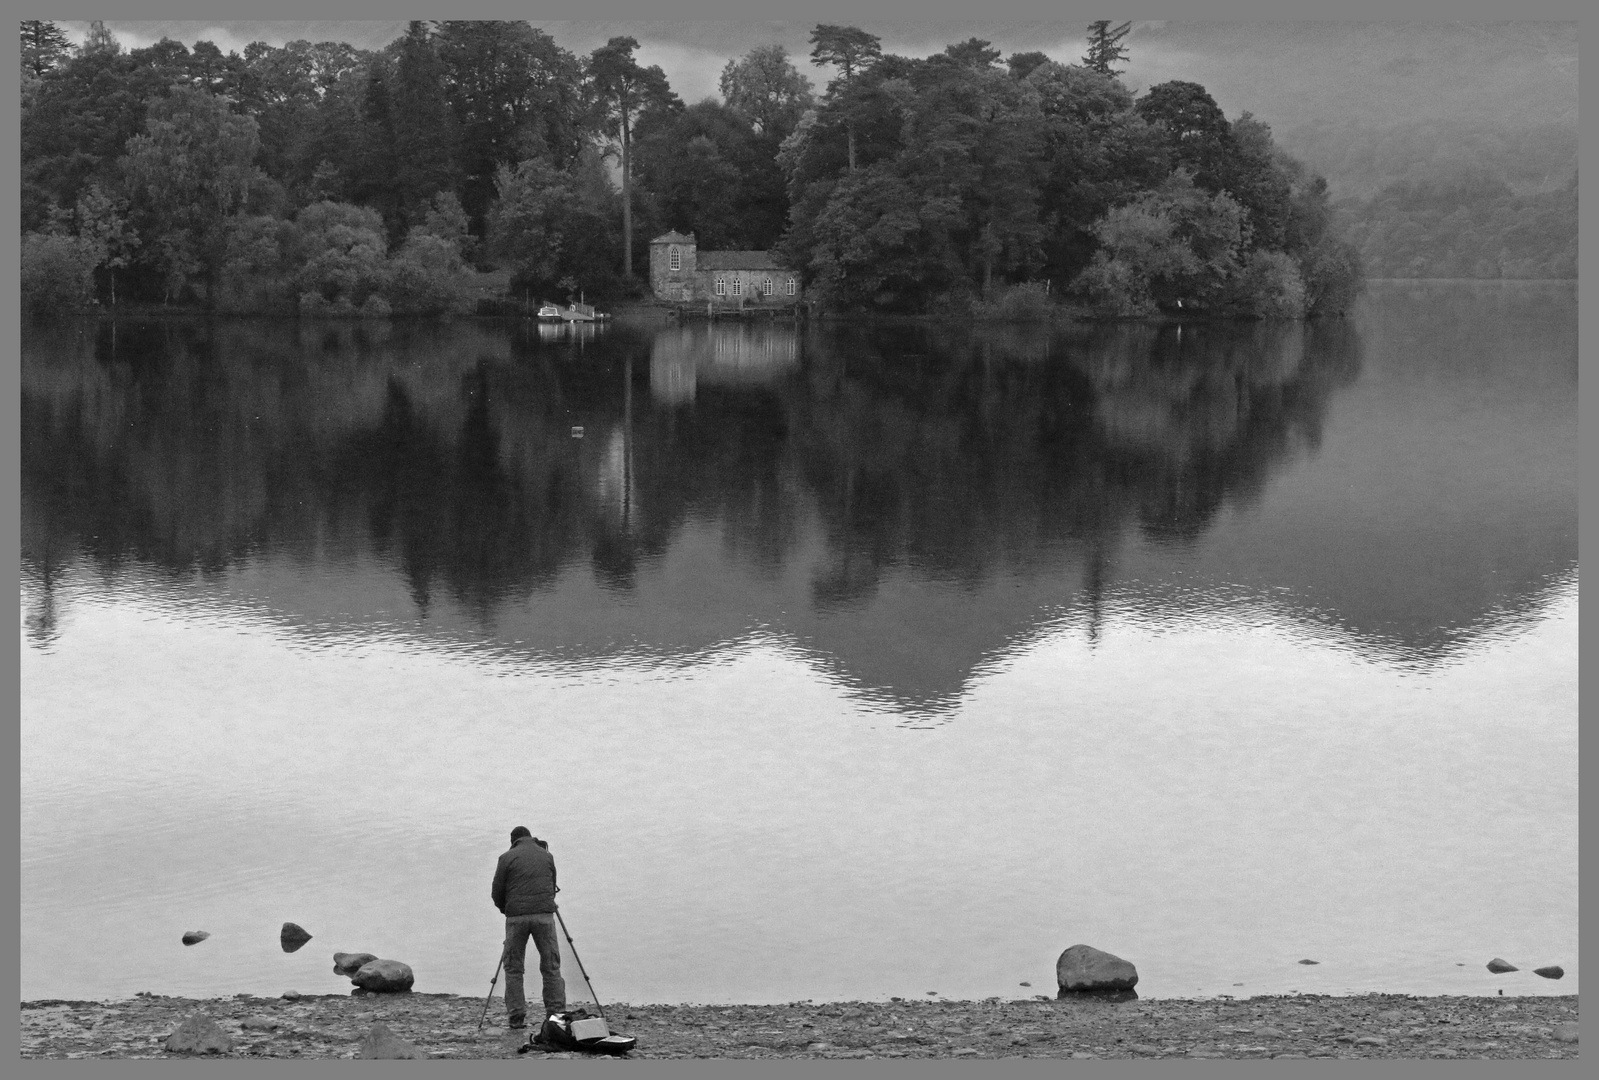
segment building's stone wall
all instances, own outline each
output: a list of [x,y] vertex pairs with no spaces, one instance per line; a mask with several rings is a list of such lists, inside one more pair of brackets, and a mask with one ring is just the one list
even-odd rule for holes
[[[742,306],[766,304],[792,304],[803,299],[799,273],[785,268],[743,269],[705,269],[698,267],[697,245],[690,239],[653,241],[650,248],[650,282],[653,295],[659,299],[675,302],[698,302],[713,301],[719,305]],[[679,253],[679,269],[671,270],[671,251],[675,246]],[[768,297],[763,290],[766,281],[772,281],[773,293]],[[715,288],[718,278],[724,283],[724,291],[719,295]],[[788,293],[789,281],[794,282],[794,293]]]
[[[650,274],[652,293],[660,299],[679,300],[683,299],[682,289],[683,285],[694,286],[696,277],[696,244],[692,241],[680,241],[672,243],[652,243],[650,250]],[[676,271],[670,270],[670,249],[675,246],[680,253],[680,269]],[[704,295],[696,290],[696,296]]]

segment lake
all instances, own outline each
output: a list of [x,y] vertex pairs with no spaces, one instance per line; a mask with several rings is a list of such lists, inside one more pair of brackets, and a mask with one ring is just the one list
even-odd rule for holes
[[[1577,313],[1574,283],[1375,282],[1350,319],[1310,324],[1054,327],[616,323],[583,330],[478,320],[449,324],[100,319],[25,332],[21,368],[21,997],[343,993],[330,954],[363,950],[411,964],[419,992],[486,993],[502,933],[488,884],[511,827],[527,824],[557,855],[566,924],[604,1001],[715,1002],[1052,995],[1055,957],[1080,941],[1134,961],[1145,997],[1310,993],[1574,993],[1578,992]],[[315,935],[299,953],[278,948],[284,920]],[[1490,976],[1494,955],[1523,970]]]

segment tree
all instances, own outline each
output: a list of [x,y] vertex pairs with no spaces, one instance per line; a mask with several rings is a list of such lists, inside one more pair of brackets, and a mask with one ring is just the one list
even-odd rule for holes
[[400,45],[390,93],[390,129],[393,135],[392,152],[402,215],[411,223],[427,212],[427,201],[434,193],[452,188],[456,182],[455,155],[458,131],[447,95],[448,70],[438,54],[426,23],[413,19]]
[[1194,183],[1208,191],[1217,192],[1223,190],[1234,148],[1231,127],[1219,106],[1203,87],[1193,82],[1170,81],[1153,87],[1135,104],[1136,112],[1149,123],[1164,125],[1173,166],[1188,168],[1193,174]]
[[121,53],[121,45],[115,37],[105,26],[103,20],[92,20],[91,26],[81,50],[84,55],[100,52],[112,54]]
[[754,124],[758,130],[776,144],[789,135],[813,100],[808,80],[790,63],[785,47],[776,44],[756,47],[739,60],[728,62],[721,74],[719,87],[728,107]]
[[1247,211],[1225,194],[1211,195],[1195,187],[1187,173],[1179,170],[1157,190],[1146,192],[1127,204],[1114,208],[1093,228],[1102,246],[1075,285],[1103,315],[1146,315],[1160,306],[1189,307],[1240,298],[1226,291],[1239,272],[1248,240]]
[[463,206],[478,230],[493,196],[497,166],[537,155],[547,155],[557,168],[565,168],[577,159],[595,130],[583,96],[581,65],[576,57],[543,32],[522,21],[461,20],[438,23],[433,36],[437,52],[446,69],[448,97],[459,131],[455,160],[461,174],[459,191]]
[[150,103],[146,133],[130,139],[121,164],[135,203],[148,226],[140,231],[152,239],[164,260],[163,271],[170,285],[192,267],[205,270],[208,285],[214,287],[224,254],[224,221],[243,208],[247,191],[256,174],[253,162],[259,141],[255,118],[234,113],[230,101],[196,87],[178,86],[165,98]]
[[616,236],[615,193],[603,175],[603,164],[596,151],[589,153],[570,170],[558,170],[547,161],[535,158],[500,167],[496,177],[498,196],[487,217],[487,244],[492,257],[513,269],[513,286],[543,295],[584,290],[590,297],[614,293],[619,280],[610,256]]
[[947,46],[944,54],[958,63],[984,69],[998,62],[1001,55],[1001,50],[993,48],[989,41],[973,37],[963,42]]
[[[846,93],[851,89],[855,72],[868,65],[881,56],[880,38],[856,27],[827,24],[818,24],[813,30],[809,39],[813,47],[810,57],[814,66],[831,65],[841,69],[843,87]],[[848,168],[852,173],[856,167],[855,134],[854,121],[847,122],[848,142]]]
[[[740,115],[711,98],[673,114],[655,113],[638,124],[633,162],[637,180],[653,195],[665,226],[694,234],[705,249],[756,249],[769,246],[776,236],[751,237],[749,215],[740,212],[749,187],[740,166],[754,159],[758,137]],[[782,219],[770,224],[780,233]]]
[[1007,59],[1007,66],[1013,77],[1020,79],[1025,78],[1042,65],[1051,62],[1049,57],[1043,52],[1034,51],[1023,53],[1014,53]]
[[677,101],[660,66],[641,67],[632,56],[639,44],[633,37],[617,36],[592,53],[587,66],[589,85],[602,116],[606,133],[619,140],[622,189],[623,235],[622,276],[630,281],[633,277],[631,148],[633,123],[641,111],[652,106],[672,107]]
[[1144,122],[1132,109],[1132,94],[1116,79],[1083,66],[1050,63],[1036,66],[1026,79],[1040,97],[1041,135],[1040,217],[1046,224],[1044,274],[1058,280],[1070,280],[1084,269],[1098,244],[1090,228],[1110,208],[1159,183],[1170,171],[1164,133]]
[[373,209],[323,201],[304,208],[296,218],[297,238],[294,260],[299,266],[297,282],[302,312],[323,312],[329,304],[336,311],[357,311],[371,296],[380,294],[389,283],[384,224],[380,215]]
[[1104,75],[1113,76],[1121,73],[1114,67],[1126,59],[1127,49],[1119,44],[1130,31],[1131,22],[1125,22],[1112,30],[1109,20],[1099,20],[1089,24],[1089,49],[1082,62],[1085,66]]
[[69,38],[54,22],[35,20],[22,20],[21,25],[21,51],[23,70],[37,77],[42,76],[57,67],[71,56],[72,49]]
[[23,236],[20,255],[20,283],[23,309],[35,318],[46,319],[64,314],[76,306],[88,300],[95,258],[91,243],[82,238],[60,233],[46,234],[31,232]]
[[91,244],[97,260],[95,266],[106,266],[112,307],[116,306],[116,271],[129,265],[141,241],[129,222],[126,200],[108,193],[97,184],[92,184],[79,200],[74,214],[79,236]]

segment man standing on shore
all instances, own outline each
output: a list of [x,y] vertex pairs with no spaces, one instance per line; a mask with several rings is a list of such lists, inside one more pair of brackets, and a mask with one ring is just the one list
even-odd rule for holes
[[545,1017],[565,1011],[565,989],[560,967],[559,939],[556,928],[556,868],[545,843],[533,837],[524,825],[511,831],[511,848],[499,857],[490,892],[495,905],[507,917],[503,961],[506,978],[505,995],[509,1027],[515,1030],[526,1027],[526,1003],[524,993],[524,972],[527,941],[531,937],[538,950]]

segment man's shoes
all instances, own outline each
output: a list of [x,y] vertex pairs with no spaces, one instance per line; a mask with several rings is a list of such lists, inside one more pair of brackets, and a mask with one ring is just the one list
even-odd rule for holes
[[526,1028],[525,1016],[520,1018],[513,1018],[508,1021],[508,1028],[511,1030],[521,1030]]

